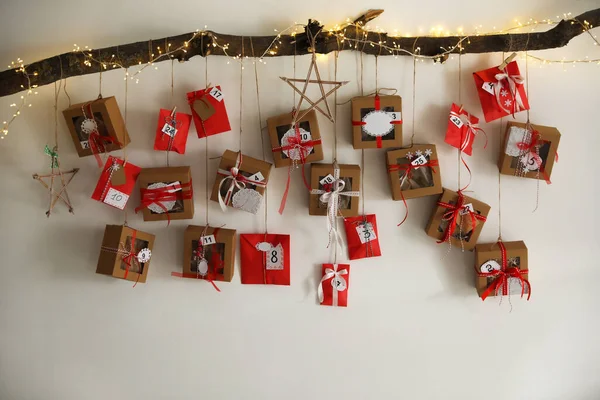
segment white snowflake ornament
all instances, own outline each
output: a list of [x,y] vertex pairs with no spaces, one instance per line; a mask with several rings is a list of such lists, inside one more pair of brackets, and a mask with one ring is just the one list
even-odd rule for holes
[[420,150],[418,150],[415,152],[415,156],[418,157],[422,156],[423,154],[424,153]]
[[512,100],[508,99],[504,101],[504,103],[506,107],[510,107],[512,104]]
[[508,91],[504,89],[502,89],[500,93],[502,97],[504,97],[508,96]]
[[409,151],[409,152],[406,153],[406,158],[410,160],[414,157],[413,153]]
[[430,149],[426,149],[424,153],[426,155],[424,156],[430,157],[432,154],[432,150]]

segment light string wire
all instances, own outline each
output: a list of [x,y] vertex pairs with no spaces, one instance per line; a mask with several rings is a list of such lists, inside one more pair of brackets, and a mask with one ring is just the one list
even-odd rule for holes
[[[128,67],[125,70],[125,88],[124,111],[124,124],[125,130],[127,129],[128,109],[128,82],[127,78],[128,74]],[[128,156],[127,151],[127,147],[126,145],[122,147],[123,153],[123,169],[127,164]],[[124,217],[124,221],[123,225],[128,227],[128,215],[126,207],[123,210]]]

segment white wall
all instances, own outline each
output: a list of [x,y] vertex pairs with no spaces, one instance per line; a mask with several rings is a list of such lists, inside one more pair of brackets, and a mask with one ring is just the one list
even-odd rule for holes
[[[172,156],[173,165],[192,165],[197,215],[192,221],[146,223],[131,212],[140,197],[136,192],[129,205],[131,225],[157,235],[148,283],[132,289],[131,284],[94,273],[105,224],[122,223],[122,213],[89,199],[99,174],[92,157],[78,159],[61,115],[59,122],[62,165],[82,169],[68,189],[76,210],[73,217],[59,204],[49,221],[45,218],[46,195],[30,174],[45,171],[49,162],[42,149],[53,133],[53,86],[44,87],[0,143],[1,228],[0,323],[0,399],[343,399],[390,398],[431,399],[600,399],[598,262],[595,254],[599,165],[595,156],[600,143],[597,126],[600,81],[598,65],[544,66],[530,64],[531,121],[558,127],[563,135],[551,185],[540,184],[540,208],[535,214],[536,181],[503,178],[503,235],[506,240],[526,240],[529,250],[533,295],[530,303],[513,296],[511,313],[508,301],[480,300],[474,290],[473,255],[437,245],[423,231],[435,201],[433,197],[410,201],[410,219],[400,228],[395,227],[403,215],[402,204],[391,200],[382,149],[366,152],[366,212],[377,213],[383,258],[352,262],[348,309],[317,306],[315,296],[321,263],[329,261],[325,218],[308,217],[308,201],[299,178],[294,179],[285,216],[277,214],[287,170],[274,169],[269,187],[269,231],[292,234],[292,287],[241,286],[237,267],[233,283],[221,283],[222,294],[205,282],[172,278],[169,272],[181,269],[184,230],[189,223],[202,224],[204,208],[204,141],[190,134],[186,156]],[[560,1],[504,1],[495,6],[479,1],[457,3],[431,0],[408,4],[387,0],[369,4],[356,0],[341,2],[304,1],[296,4],[266,2],[124,1],[81,2],[61,0],[5,3],[0,6],[0,52],[3,64],[20,56],[28,62],[72,49],[72,43],[97,47],[181,33],[204,27],[227,33],[266,34],[312,16],[332,24],[376,6],[387,10],[376,23],[386,29],[412,32],[442,23],[449,29],[483,24],[483,30],[510,26],[514,17],[544,18],[598,7],[598,1],[578,1],[568,7]],[[442,141],[450,102],[457,101],[457,59],[442,66],[419,62],[417,73],[416,129],[418,141],[437,144],[445,187],[456,188],[456,152]],[[129,87],[130,160],[141,167],[163,166],[164,154],[151,150],[158,108],[169,106],[170,66],[163,63],[140,74],[140,83]],[[494,241],[497,236],[497,155],[499,123],[483,124],[491,140],[485,151],[479,138],[470,164],[475,174],[471,190],[493,208],[480,241]],[[209,81],[223,85],[233,130],[209,140],[210,158],[220,155],[225,148],[237,149],[239,126],[239,67],[216,56],[209,59]],[[293,92],[277,77],[292,74],[292,57],[259,64],[261,105],[264,118],[290,110]],[[412,60],[381,58],[379,65],[380,86],[397,88],[404,101],[405,141],[412,128]],[[244,72],[243,152],[260,157],[260,147],[253,70],[249,61]],[[175,66],[177,104],[185,110],[185,92],[204,86],[204,61],[197,58]],[[467,108],[480,113],[471,72],[499,63],[500,53],[463,57],[463,100]],[[234,212],[222,213],[216,203],[210,202],[211,221],[244,232],[261,232],[263,217]],[[349,105],[338,107],[339,161],[359,164],[361,155],[351,147]],[[358,94],[357,55],[347,52],[340,57],[339,78],[352,81],[339,92],[339,103]],[[599,57],[600,50],[581,36],[564,49],[534,53],[550,58]],[[98,75],[69,79],[68,88],[74,103],[97,96]],[[104,74],[103,95],[114,94],[124,110],[123,70]],[[327,163],[332,158],[333,125],[320,118]],[[374,58],[365,57],[365,91],[374,90]],[[0,99],[0,117],[7,118],[17,95]],[[318,58],[323,75],[333,77],[333,56]],[[309,57],[297,58],[299,76],[307,69]],[[217,163],[212,160],[208,178],[212,186]],[[60,96],[60,109],[67,107],[66,97]]]

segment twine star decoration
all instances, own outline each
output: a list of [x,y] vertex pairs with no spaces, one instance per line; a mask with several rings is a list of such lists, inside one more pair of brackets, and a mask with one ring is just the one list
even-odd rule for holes
[[[69,212],[74,214],[73,206],[71,204],[67,190],[68,185],[79,170],[78,168],[63,172],[60,167],[57,148],[51,150],[47,145],[44,151],[51,159],[51,173],[45,175],[33,174],[33,179],[38,181],[48,190],[49,196],[49,205],[45,216],[50,217],[52,210],[60,199],[67,207]],[[44,180],[49,179],[49,184]]]

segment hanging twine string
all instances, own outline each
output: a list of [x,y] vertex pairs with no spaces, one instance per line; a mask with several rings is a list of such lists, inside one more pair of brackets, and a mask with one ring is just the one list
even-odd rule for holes
[[[296,59],[297,47],[297,43],[295,39],[294,42],[294,47],[293,66],[293,78],[296,79]],[[296,92],[294,89],[293,94],[293,104],[292,109],[294,109],[296,105]]]
[[242,114],[243,108],[243,72],[244,68],[243,64],[244,50],[244,35],[241,38],[241,45],[240,68],[240,101],[239,105],[240,109],[239,116],[240,121],[239,134],[239,148],[240,154],[242,151],[242,118],[243,112]]
[[102,74],[103,64],[101,58],[101,53],[99,49],[98,51],[99,69],[99,93],[98,98],[102,98]]
[[[205,198],[206,202],[205,213],[205,227],[208,227],[209,223],[209,162],[209,151],[208,144],[209,136],[206,136],[205,139]],[[208,57],[204,56],[205,64],[205,87],[208,87]]]
[[[458,98],[461,110],[463,106],[462,101],[462,63],[461,54],[459,51],[458,60]],[[457,150],[458,157],[458,161],[457,165],[458,173],[457,180],[458,178],[458,187],[459,191],[462,188],[461,183],[461,167],[462,151],[460,145]],[[461,144],[463,140],[464,140],[461,136]]]
[[[125,70],[125,90],[124,113],[124,124],[126,130],[127,128],[128,105],[128,80],[129,82],[128,75],[128,67]],[[127,152],[127,148],[125,145],[123,148],[123,169],[127,164],[128,157]],[[126,208],[123,209],[124,215],[124,221],[123,225],[128,227],[128,214]]]
[[414,144],[415,132],[415,120],[416,98],[416,57],[413,56],[413,74],[412,103],[413,101],[412,110],[412,132],[410,142],[410,147],[412,148]]
[[[174,61],[172,58],[171,63],[171,98],[170,102],[171,106],[171,110],[175,110],[174,91]],[[174,140],[174,136],[170,136],[169,141],[169,143],[166,152],[166,162],[168,168],[170,166],[169,157],[170,152],[172,144]],[[176,114],[172,115],[173,121],[176,121]],[[164,43],[167,43],[166,39]]]

